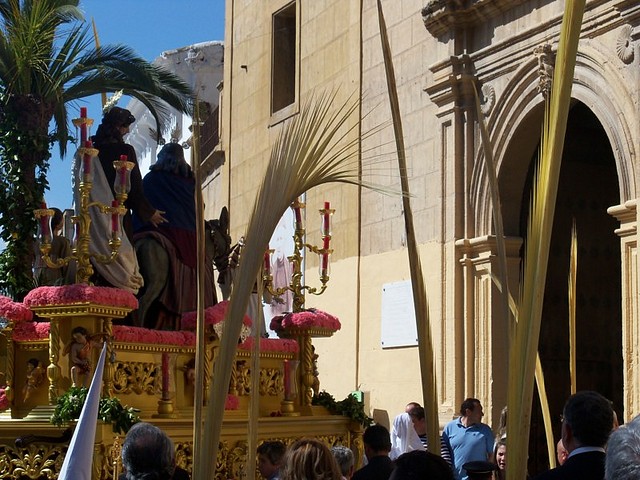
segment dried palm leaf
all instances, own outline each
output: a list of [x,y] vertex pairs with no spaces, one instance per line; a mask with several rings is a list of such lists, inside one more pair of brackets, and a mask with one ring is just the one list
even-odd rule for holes
[[507,427],[508,435],[510,439],[509,452],[508,480],[526,478],[534,374],[539,336],[550,243],[563,147],[570,102],[577,50],[585,4],[585,0],[566,0],[550,100],[546,107],[543,126],[540,163],[536,176],[533,191],[531,215],[529,219],[521,294],[514,342],[510,347],[508,398],[509,421]]
[[[480,101],[475,83],[473,87],[476,109],[484,153],[486,172],[491,195],[499,267],[497,272],[491,271],[491,277],[501,294],[503,315],[508,320],[509,338],[509,345],[512,345],[515,328],[515,322],[518,317],[516,304],[510,292],[508,280],[506,251],[497,173],[494,161],[492,146],[488,129],[481,115]],[[538,353],[536,353],[535,380],[537,384],[547,442],[550,465],[555,467],[555,453],[551,417],[541,361]]]
[[224,411],[224,404],[229,385],[232,365],[242,324],[243,317],[270,238],[280,218],[293,201],[311,188],[333,182],[374,187],[370,185],[363,185],[359,177],[359,144],[362,137],[358,136],[359,122],[358,114],[359,99],[352,97],[336,108],[332,107],[336,97],[336,92],[329,94],[313,95],[301,106],[300,113],[285,122],[273,146],[263,181],[258,191],[246,234],[247,241],[237,273],[226,317],[219,353],[215,363],[213,375],[203,428],[204,434],[203,449],[195,450],[194,469],[194,478],[205,479],[213,478]]
[[577,231],[575,218],[574,217],[572,226],[570,256],[569,283],[569,300],[568,304],[569,308],[569,345],[570,367],[570,372],[571,394],[575,394],[577,390],[576,346],[577,348],[576,337],[576,318],[577,272]]
[[425,283],[416,239],[411,206],[402,123],[397,93],[394,70],[384,17],[380,0],[377,0],[379,25],[385,68],[397,152],[403,198],[403,207],[407,240],[410,270],[418,338],[418,348],[420,360],[421,374],[429,450],[438,454],[440,449],[437,385],[435,375],[433,346],[430,328],[429,309]]

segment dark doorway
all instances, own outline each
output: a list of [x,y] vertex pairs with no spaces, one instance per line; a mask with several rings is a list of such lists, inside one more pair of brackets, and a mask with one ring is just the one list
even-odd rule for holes
[[[623,418],[623,381],[620,240],[614,232],[618,222],[607,213],[607,208],[620,202],[617,174],[612,149],[605,132],[595,115],[582,103],[576,102],[570,111],[558,190],[545,292],[539,347],[556,442],[560,439],[560,418],[563,406],[570,393],[568,315],[568,278],[572,222],[576,221],[578,241],[578,267],[576,321],[577,349],[577,390],[596,390],[612,401],[619,418]],[[533,401],[530,444],[529,473],[533,475],[549,468],[544,428],[537,391]],[[532,161],[522,204],[521,219],[521,234],[525,238],[532,174],[536,162]]]

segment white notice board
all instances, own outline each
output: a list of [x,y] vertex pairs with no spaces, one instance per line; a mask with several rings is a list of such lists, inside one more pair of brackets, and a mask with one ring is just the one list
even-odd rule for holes
[[382,290],[381,338],[381,344],[382,348],[386,348],[410,346],[418,346],[417,331],[411,281],[404,281],[384,284]]

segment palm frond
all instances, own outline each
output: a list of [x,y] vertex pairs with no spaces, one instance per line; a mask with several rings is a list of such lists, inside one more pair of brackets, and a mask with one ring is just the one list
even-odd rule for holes
[[226,317],[220,349],[215,365],[205,419],[203,449],[195,452],[194,469],[194,478],[212,478],[216,460],[224,410],[224,403],[230,380],[231,369],[244,314],[270,238],[280,218],[295,199],[313,187],[335,182],[359,185],[358,162],[359,158],[358,115],[359,99],[352,97],[345,103],[335,108],[336,92],[330,94],[312,95],[301,106],[299,114],[285,121],[272,149],[263,180],[257,194],[246,234],[248,240],[237,274]]
[[550,243],[563,147],[570,102],[577,50],[585,4],[585,0],[566,0],[556,62],[552,90],[543,126],[541,159],[533,190],[532,208],[527,236],[521,297],[514,341],[510,349],[508,400],[509,418],[508,427],[508,438],[517,440],[509,445],[509,464],[507,472],[508,480],[522,479],[526,476],[534,374],[541,319]]
[[577,381],[576,350],[577,346],[576,339],[576,311],[577,289],[577,263],[578,259],[577,244],[577,231],[575,217],[572,225],[570,255],[570,264],[568,285],[569,289],[568,297],[569,315],[569,346],[570,372],[571,394],[575,394],[577,390]]
[[407,164],[405,154],[404,138],[393,64],[381,2],[377,1],[379,25],[393,125],[403,197],[403,205],[411,279],[419,347],[422,387],[427,428],[428,444],[432,452],[439,453],[440,445],[439,432],[437,384],[435,375],[434,356],[428,302],[425,283],[417,244],[409,195],[409,186]]

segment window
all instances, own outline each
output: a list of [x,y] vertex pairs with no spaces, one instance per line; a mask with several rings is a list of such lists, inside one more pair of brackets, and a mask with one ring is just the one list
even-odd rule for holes
[[296,102],[296,66],[297,62],[296,39],[296,29],[297,21],[296,2],[294,1],[276,12],[273,16],[272,23],[272,67],[271,90],[271,115]]

